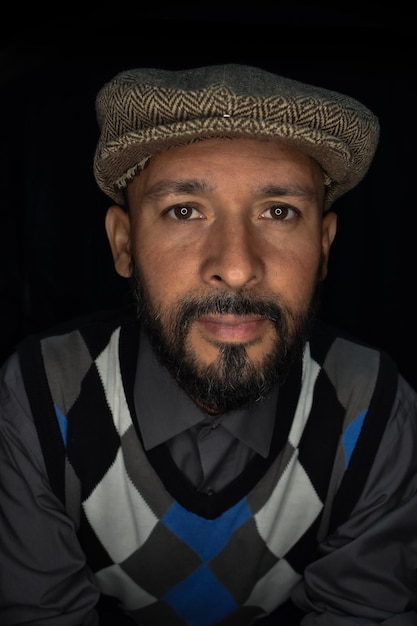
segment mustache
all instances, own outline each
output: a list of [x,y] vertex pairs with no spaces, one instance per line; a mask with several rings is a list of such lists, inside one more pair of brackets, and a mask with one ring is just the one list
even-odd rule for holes
[[[257,315],[269,320],[280,327],[286,314],[290,318],[294,317],[291,312],[278,296],[274,295],[248,294],[242,291],[233,291],[200,295],[189,293],[177,302],[170,317],[171,326],[188,326],[190,322],[202,316],[212,314]],[[131,279],[131,290],[136,303],[138,319],[147,311],[149,317],[158,320],[162,312],[147,306],[148,299],[143,288],[137,265],[133,263]],[[173,317],[177,317],[178,323],[173,325]]]
[[245,315],[254,314],[264,316],[273,321],[280,316],[280,309],[275,300],[250,297],[237,293],[231,294],[211,295],[194,300],[187,299],[179,302],[179,307],[184,313],[187,312],[189,316],[193,318],[208,314],[226,314]]
[[250,296],[237,292],[235,293],[212,294],[204,297],[192,298],[188,298],[178,302],[176,312],[178,321],[176,325],[184,331],[192,321],[202,316],[210,314],[231,314],[240,316],[253,315],[260,316],[271,321],[276,325],[281,326],[284,315],[282,307],[276,298],[270,298],[254,296]]

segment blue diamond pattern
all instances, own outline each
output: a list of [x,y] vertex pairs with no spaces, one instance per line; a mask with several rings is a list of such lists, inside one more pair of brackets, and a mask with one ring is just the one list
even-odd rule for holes
[[230,509],[226,511],[216,519],[205,519],[189,512],[177,503],[173,504],[162,519],[161,522],[197,553],[202,560],[206,562],[218,554],[228,542],[235,531],[251,517],[250,511],[247,505],[246,499],[242,499]]

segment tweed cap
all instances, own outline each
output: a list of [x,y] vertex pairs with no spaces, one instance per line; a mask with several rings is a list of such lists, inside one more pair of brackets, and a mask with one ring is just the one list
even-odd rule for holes
[[200,139],[220,137],[231,138],[245,137],[282,139],[314,158],[323,170],[327,187],[326,208],[337,198],[358,184],[367,172],[375,152],[379,136],[379,120],[366,106],[349,96],[280,76],[258,68],[239,64],[224,64],[175,71],[153,68],[133,69],[119,73],[99,91],[96,101],[97,120],[101,131],[94,159],[94,173],[98,186],[119,205],[124,203],[123,190],[152,156],[171,147],[184,145]]

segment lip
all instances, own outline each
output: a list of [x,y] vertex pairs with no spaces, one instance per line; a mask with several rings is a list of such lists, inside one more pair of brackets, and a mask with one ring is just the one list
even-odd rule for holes
[[260,337],[260,333],[267,322],[265,318],[258,316],[246,316],[227,314],[216,314],[214,315],[208,315],[198,318],[197,323],[200,329],[204,335],[213,340],[232,343],[246,343],[255,340]]

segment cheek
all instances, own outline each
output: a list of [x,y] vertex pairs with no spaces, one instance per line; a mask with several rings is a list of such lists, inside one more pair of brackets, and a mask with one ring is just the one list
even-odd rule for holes
[[139,240],[134,252],[135,260],[144,289],[154,306],[158,307],[163,315],[163,308],[168,306],[189,291],[196,287],[196,255],[187,254],[181,250],[164,247],[157,243],[147,242],[141,246]]
[[321,270],[321,250],[320,246],[314,246],[310,243],[300,247],[295,251],[288,251],[275,260],[271,282],[275,292],[279,293],[294,311],[302,311],[308,308],[311,298],[316,288]]

